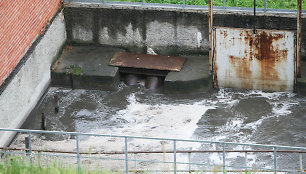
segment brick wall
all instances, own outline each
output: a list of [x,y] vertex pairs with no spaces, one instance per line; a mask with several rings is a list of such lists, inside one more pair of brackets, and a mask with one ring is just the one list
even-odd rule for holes
[[20,60],[26,52],[31,46],[35,39],[44,32],[44,28],[52,18],[57,11],[60,5],[61,0],[0,0],[0,86],[14,69]]

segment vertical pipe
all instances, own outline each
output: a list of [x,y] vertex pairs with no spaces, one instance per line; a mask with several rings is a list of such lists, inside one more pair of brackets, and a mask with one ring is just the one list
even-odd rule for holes
[[183,0],[183,8],[185,8],[186,4],[185,0]]
[[264,12],[268,11],[267,10],[267,0],[265,0],[264,8]]
[[209,70],[211,74],[212,70],[212,48],[213,42],[212,44],[213,39],[212,36],[213,20],[213,0],[209,0]]
[[176,148],[176,140],[173,140],[173,144],[174,158],[174,174],[178,173],[177,172],[177,168],[176,163],[177,159],[176,152],[177,151]]
[[225,6],[226,0],[223,0],[223,9],[225,9]]
[[46,114],[42,113],[41,122],[41,128],[42,130],[46,130],[46,122],[45,115]]
[[26,151],[26,155],[29,155],[29,149],[28,151],[29,147],[29,137],[25,137],[25,145]]
[[277,166],[277,153],[276,149],[277,151],[276,147],[272,148],[274,149],[274,156],[273,154],[274,158],[274,173],[276,174]]
[[303,170],[303,162],[302,153],[299,153],[299,156],[300,168],[301,173]]
[[128,152],[127,141],[127,137],[125,137],[125,162],[126,170],[126,174],[128,174],[128,169],[129,171],[128,164]]
[[302,0],[297,0],[298,2],[298,7],[297,12],[298,10],[297,19],[297,77],[301,77],[301,38],[302,22]]
[[80,153],[79,148],[79,136],[77,133],[76,137],[76,141],[77,151],[77,159],[78,169],[80,172],[81,168]]
[[226,150],[225,152],[225,144],[224,141],[222,145],[223,145],[222,149],[223,147],[223,173],[226,173],[226,168],[225,167],[226,163],[225,154]]

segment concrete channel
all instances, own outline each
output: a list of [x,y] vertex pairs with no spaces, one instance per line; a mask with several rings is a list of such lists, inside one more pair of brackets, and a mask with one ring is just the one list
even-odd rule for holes
[[[143,136],[156,136],[180,138],[212,139],[222,141],[247,142],[269,144],[278,144],[292,146],[304,146],[306,142],[305,135],[305,120],[306,64],[302,62],[302,78],[297,79],[296,88],[297,93],[287,92],[265,92],[256,90],[218,89],[213,89],[213,77],[209,70],[208,11],[196,9],[167,9],[155,7],[138,7],[110,6],[79,4],[69,4],[64,9],[65,21],[60,21],[58,16],[54,24],[60,23],[58,28],[62,29],[65,23],[66,30],[59,30],[62,36],[57,48],[45,64],[46,68],[38,69],[45,74],[43,84],[39,83],[30,88],[41,90],[32,92],[37,97],[23,106],[25,111],[16,114],[13,102],[18,96],[12,97],[7,93],[13,93],[8,87],[1,95],[1,103],[11,104],[1,114],[2,126],[16,128],[23,124],[22,128],[55,130],[66,131],[109,133]],[[179,72],[167,72],[161,80],[145,75],[141,76],[120,72],[120,68],[108,65],[115,53],[120,52],[139,54],[146,54],[149,48],[160,55],[185,57],[186,61]],[[296,16],[291,14],[280,14],[260,13],[257,20],[258,28],[266,29],[291,30],[296,30]],[[247,12],[219,12],[215,14],[215,26],[242,28],[252,28],[251,14]],[[54,142],[64,145],[61,150],[74,149],[74,139],[60,136],[48,137],[37,137],[33,139],[37,146],[44,146],[50,149],[54,149]],[[95,139],[84,139],[80,140],[85,144],[84,151],[92,146],[96,150],[114,150],[111,148],[120,148],[118,139],[112,139],[95,144]],[[195,161],[222,163],[221,158],[212,154],[204,157],[196,155],[191,158]],[[251,159],[245,163],[251,165],[265,165],[266,156],[251,155]],[[11,147],[23,147],[24,135],[16,137]],[[153,148],[160,150],[162,141],[155,144],[145,144],[142,150]],[[306,58],[306,39],[302,37],[302,59]],[[241,155],[234,155],[229,157],[233,163],[241,163]],[[11,135],[1,136],[1,144],[7,144],[12,137]],[[137,150],[142,142],[130,141],[130,147]],[[156,90],[147,90],[144,83],[147,77],[151,83],[147,88],[160,87]],[[19,79],[9,85],[20,87],[15,91],[22,91],[23,84],[18,84]],[[17,115],[16,119],[10,120],[10,112]],[[280,163],[285,165],[287,158],[282,158]],[[26,70],[34,72],[35,68],[27,68],[25,63]],[[46,124],[42,126],[42,114]],[[126,81],[131,86],[126,86],[122,81]],[[56,29],[50,30],[56,36]],[[306,26],[305,15],[302,23]],[[108,143],[114,147],[103,146]],[[27,103],[27,96],[22,102]],[[197,146],[202,151],[204,146]],[[42,46],[47,49],[49,44]],[[24,80],[31,77],[23,76]],[[60,49],[66,40],[65,45]]]

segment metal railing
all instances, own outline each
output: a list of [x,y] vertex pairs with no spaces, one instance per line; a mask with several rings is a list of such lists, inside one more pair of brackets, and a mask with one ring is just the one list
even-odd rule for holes
[[[192,169],[192,166],[215,166],[218,164],[208,164],[197,162],[192,162],[190,158],[190,154],[218,153],[222,154],[222,168],[221,172],[251,171],[255,168],[247,166],[247,161],[245,165],[237,166],[227,165],[231,162],[225,157],[230,153],[244,153],[246,161],[248,160],[247,155],[251,153],[272,154],[273,158],[272,167],[256,168],[257,172],[293,172],[302,173],[306,171],[303,165],[303,156],[306,152],[306,148],[300,147],[277,146],[271,145],[250,144],[212,141],[196,140],[173,139],[169,138],[155,138],[131,136],[109,135],[101,134],[83,133],[71,132],[49,131],[32,130],[22,129],[10,129],[0,128],[0,133],[7,131],[11,132],[27,134],[27,137],[25,138],[26,148],[20,148],[0,147],[0,154],[16,154],[29,156],[31,161],[34,156],[44,152],[46,156],[71,157],[76,159],[78,168],[82,169],[82,159],[88,159],[90,158],[98,160],[108,160],[125,161],[124,170],[125,173],[142,171],[137,168],[137,163],[166,164],[172,164],[174,169],[162,170],[144,170],[147,172],[171,172],[175,173],[180,172],[192,172],[199,169]],[[32,142],[33,134],[45,135],[47,134],[55,136],[56,135],[67,135],[75,137],[76,148],[75,151],[60,151],[44,149],[34,149]],[[98,152],[91,152],[88,157],[89,152],[80,152],[80,137],[87,136],[115,138],[119,138],[124,140],[124,151],[116,151],[106,152],[102,151]],[[144,140],[142,141],[149,140],[168,141],[172,142],[172,150],[152,151],[132,151],[128,149],[128,142],[133,139]],[[299,167],[295,169],[280,169],[278,165],[278,155],[283,153],[298,154],[299,158],[295,161]],[[177,146],[179,142],[207,144],[211,144],[222,147],[220,150],[180,150]],[[150,160],[147,159],[143,160],[134,158],[133,160],[128,156],[132,154],[172,154],[173,160],[168,161]],[[244,150],[235,150],[226,146],[242,146],[252,148],[264,148],[265,150],[252,149]],[[188,162],[180,161],[177,158],[177,154],[188,154]],[[96,157],[92,155],[124,155],[124,158]],[[186,165],[189,167],[183,170],[177,168],[177,165]],[[128,162],[134,162],[135,166],[132,170],[130,167]],[[69,154],[67,155],[61,155],[63,154]]]
[[[203,9],[208,10],[208,4],[207,6],[203,5],[188,5],[187,0],[181,0],[181,3],[176,4],[164,3],[150,3],[145,1],[147,0],[139,0],[142,2],[126,2],[118,0],[111,1],[103,0],[64,0],[65,4],[77,3],[94,4],[121,6],[138,6],[153,7],[172,8],[176,8],[197,9]],[[276,9],[268,8],[267,5],[267,0],[265,0],[264,3],[264,8],[256,8],[257,13],[258,12],[262,12],[267,13],[267,12],[272,13],[295,13],[298,11],[294,9]],[[226,0],[222,0],[222,6],[214,6],[214,10],[218,10],[237,11],[251,11],[255,10],[253,8],[245,7],[230,7],[226,6]],[[306,15],[306,10],[303,10],[302,13]]]

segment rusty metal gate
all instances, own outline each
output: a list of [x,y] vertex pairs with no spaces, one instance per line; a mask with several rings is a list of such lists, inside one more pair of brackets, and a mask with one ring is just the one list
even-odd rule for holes
[[222,87],[250,89],[256,89],[272,91],[293,91],[295,86],[296,78],[296,69],[297,65],[296,56],[296,45],[294,32],[289,31],[269,30],[263,30],[257,29],[255,35],[253,30],[251,29],[228,28],[218,27],[213,30],[213,61],[214,83],[215,87]]

